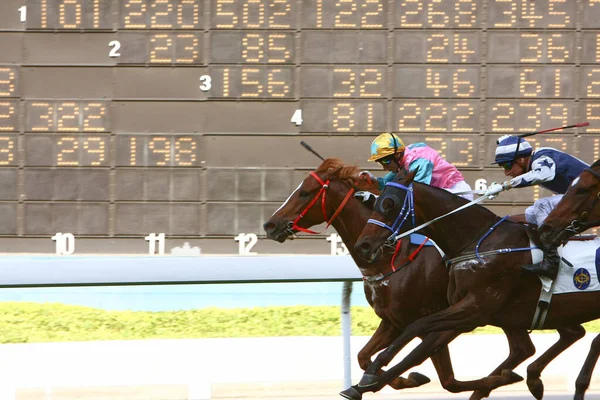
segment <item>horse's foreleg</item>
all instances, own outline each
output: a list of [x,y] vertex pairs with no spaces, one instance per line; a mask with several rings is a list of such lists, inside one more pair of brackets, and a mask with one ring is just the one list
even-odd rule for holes
[[592,342],[590,350],[588,354],[580,372],[576,380],[576,390],[574,400],[584,400],[584,395],[589,386],[592,374],[595,367],[597,361],[600,355],[600,334],[596,336]]
[[580,325],[576,325],[574,326],[566,327],[557,329],[560,335],[560,339],[531,364],[527,367],[527,384],[530,391],[536,399],[542,399],[544,389],[543,384],[540,378],[541,373],[546,366],[555,358],[574,343],[585,336],[585,329]]
[[[491,372],[489,376],[500,375],[505,370],[509,370],[511,371],[531,356],[535,354],[535,348],[527,331],[520,329],[515,330],[503,329],[507,338],[509,346],[509,355],[495,370]],[[471,395],[470,400],[479,400],[488,397],[490,393],[490,390],[478,390]]]

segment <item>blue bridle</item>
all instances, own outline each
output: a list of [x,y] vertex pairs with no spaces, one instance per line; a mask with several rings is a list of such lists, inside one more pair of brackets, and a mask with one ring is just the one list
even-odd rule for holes
[[[387,243],[394,244],[396,241],[395,237],[399,234],[400,229],[409,217],[409,214],[412,218],[412,226],[415,226],[414,194],[413,189],[412,182],[407,186],[394,182],[387,182],[384,186],[391,186],[407,191],[402,208],[393,224],[390,226],[380,221],[373,219],[368,219],[367,223],[371,223],[389,230],[393,233],[387,238]],[[385,198],[382,192],[381,201]]]

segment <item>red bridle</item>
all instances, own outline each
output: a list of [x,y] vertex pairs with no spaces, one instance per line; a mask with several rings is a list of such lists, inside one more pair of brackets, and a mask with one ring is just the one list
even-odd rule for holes
[[322,186],[320,190],[317,194],[307,206],[292,223],[290,227],[292,229],[312,234],[318,234],[321,232],[317,232],[298,226],[297,224],[319,199],[321,196],[322,209],[324,220],[328,222],[325,231],[330,226],[333,221],[340,213],[353,194],[355,190],[352,186],[330,220],[328,221],[326,210],[326,191],[329,187],[330,179],[324,182],[314,171],[309,174],[318,181]]

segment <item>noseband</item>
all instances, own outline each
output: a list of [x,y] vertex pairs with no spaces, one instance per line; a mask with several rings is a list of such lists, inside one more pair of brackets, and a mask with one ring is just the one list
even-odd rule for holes
[[[593,210],[597,203],[600,199],[600,190],[596,196],[590,207],[581,213],[578,218],[572,221],[570,225],[563,230],[577,234],[589,227],[593,226],[600,223],[600,220],[588,222],[587,220],[591,211]],[[592,175],[600,182],[600,173],[596,172],[590,168],[584,170]]]
[[294,230],[312,234],[318,234],[321,232],[317,232],[298,226],[297,224],[316,203],[321,196],[322,209],[324,220],[327,221],[327,225],[324,230],[328,228],[336,217],[338,216],[353,194],[355,190],[354,186],[350,189],[341,203],[329,221],[328,220],[326,209],[326,197],[327,189],[329,188],[330,180],[324,181],[313,171],[309,175],[316,179],[318,183],[322,185],[318,193],[302,212],[298,216],[294,221],[289,222],[288,226],[288,230],[294,231]]

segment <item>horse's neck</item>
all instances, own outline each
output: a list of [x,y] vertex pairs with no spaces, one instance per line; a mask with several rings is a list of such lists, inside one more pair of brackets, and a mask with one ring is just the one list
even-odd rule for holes
[[[350,252],[353,252],[354,245],[358,239],[370,216],[372,211],[359,200],[352,197],[346,204],[336,219],[332,222],[332,226],[336,229],[342,240]],[[341,202],[340,198],[340,202],[332,203],[332,208],[337,209]]]
[[[443,218],[424,229],[422,233],[432,238],[442,249],[446,254],[450,258],[474,246],[493,224],[498,221],[498,217],[485,208],[474,205]],[[415,189],[415,203],[419,217],[419,224],[436,218],[449,213],[463,204],[458,202],[456,198],[450,194],[437,190],[425,185],[418,185],[421,190]]]

